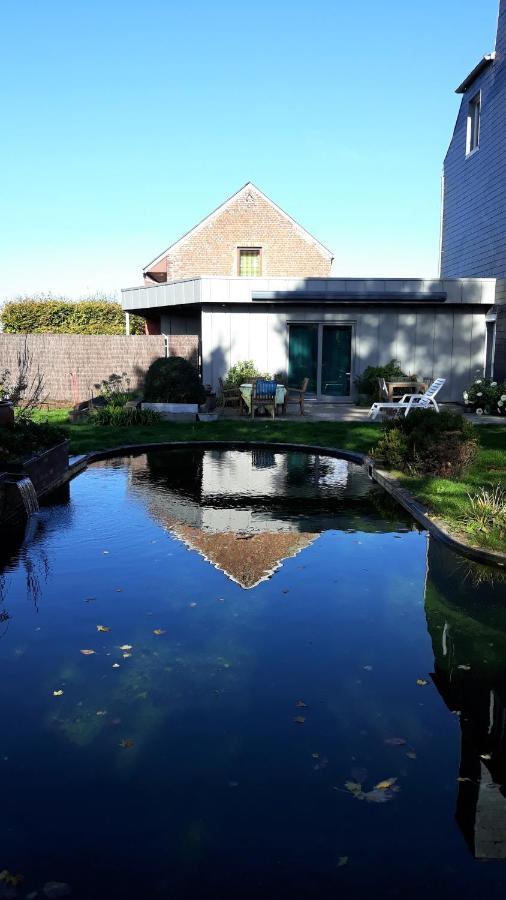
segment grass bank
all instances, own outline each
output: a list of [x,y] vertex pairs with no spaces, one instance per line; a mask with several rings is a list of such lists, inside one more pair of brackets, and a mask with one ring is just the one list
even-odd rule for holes
[[[113,427],[99,427],[88,421],[70,426],[66,409],[38,413],[37,418],[65,426],[69,433],[71,452],[75,454],[113,447],[120,444],[149,443],[184,440],[255,440],[314,444],[366,453],[375,445],[382,427],[371,423],[335,422],[225,420],[213,423],[183,424],[167,423],[151,426],[119,428]],[[493,489],[497,484],[506,487],[506,425],[479,425],[480,450],[476,461],[464,477],[456,481],[431,477],[400,477],[404,486],[437,517],[455,533],[464,534],[474,544],[496,550],[506,551],[506,537],[496,529],[486,533],[464,529],[462,519],[470,510],[469,494],[474,494],[481,488]]]

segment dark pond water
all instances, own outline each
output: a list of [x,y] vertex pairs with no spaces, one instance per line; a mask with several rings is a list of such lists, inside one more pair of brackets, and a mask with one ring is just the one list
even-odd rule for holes
[[0,868],[24,875],[23,898],[50,880],[69,883],[74,898],[154,898],[356,898],[503,897],[506,886],[506,587],[496,572],[476,567],[433,542],[374,489],[362,471],[340,460],[264,452],[159,452],[93,466],[39,512],[21,549],[3,549],[0,583]]

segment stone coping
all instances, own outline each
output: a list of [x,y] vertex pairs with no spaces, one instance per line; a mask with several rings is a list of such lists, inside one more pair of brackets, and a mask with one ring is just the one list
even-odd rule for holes
[[475,547],[455,537],[444,527],[430,517],[427,509],[420,503],[388,473],[376,466],[372,458],[362,453],[324,446],[307,444],[260,441],[198,441],[161,442],[145,444],[127,444],[101,450],[93,451],[81,457],[69,466],[69,478],[72,478],[94,462],[115,457],[132,455],[153,450],[208,449],[233,450],[270,449],[276,452],[292,451],[310,453],[342,459],[367,468],[370,478],[377,483],[391,496],[425,529],[436,539],[442,542],[460,554],[478,562],[506,567],[506,553]]

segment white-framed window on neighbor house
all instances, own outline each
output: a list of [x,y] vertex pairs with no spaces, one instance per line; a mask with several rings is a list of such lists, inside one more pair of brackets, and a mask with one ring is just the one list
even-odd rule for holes
[[244,247],[240,247],[238,250],[238,275],[246,277],[259,277],[262,273],[262,263],[261,248],[257,247],[252,247],[248,248]]
[[469,102],[468,109],[467,124],[466,155],[469,155],[478,149],[480,144],[481,112],[481,92],[478,92]]

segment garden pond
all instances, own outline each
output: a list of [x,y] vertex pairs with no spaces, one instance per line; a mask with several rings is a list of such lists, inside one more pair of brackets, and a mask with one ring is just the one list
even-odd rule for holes
[[3,539],[0,554],[0,898],[69,891],[76,900],[231,898],[401,898],[503,896],[506,889],[506,579],[502,570],[476,566],[430,538],[370,481],[365,470],[343,460],[295,452],[279,453],[266,448],[246,451],[160,450],[95,463],[47,502],[29,523],[23,543]]

